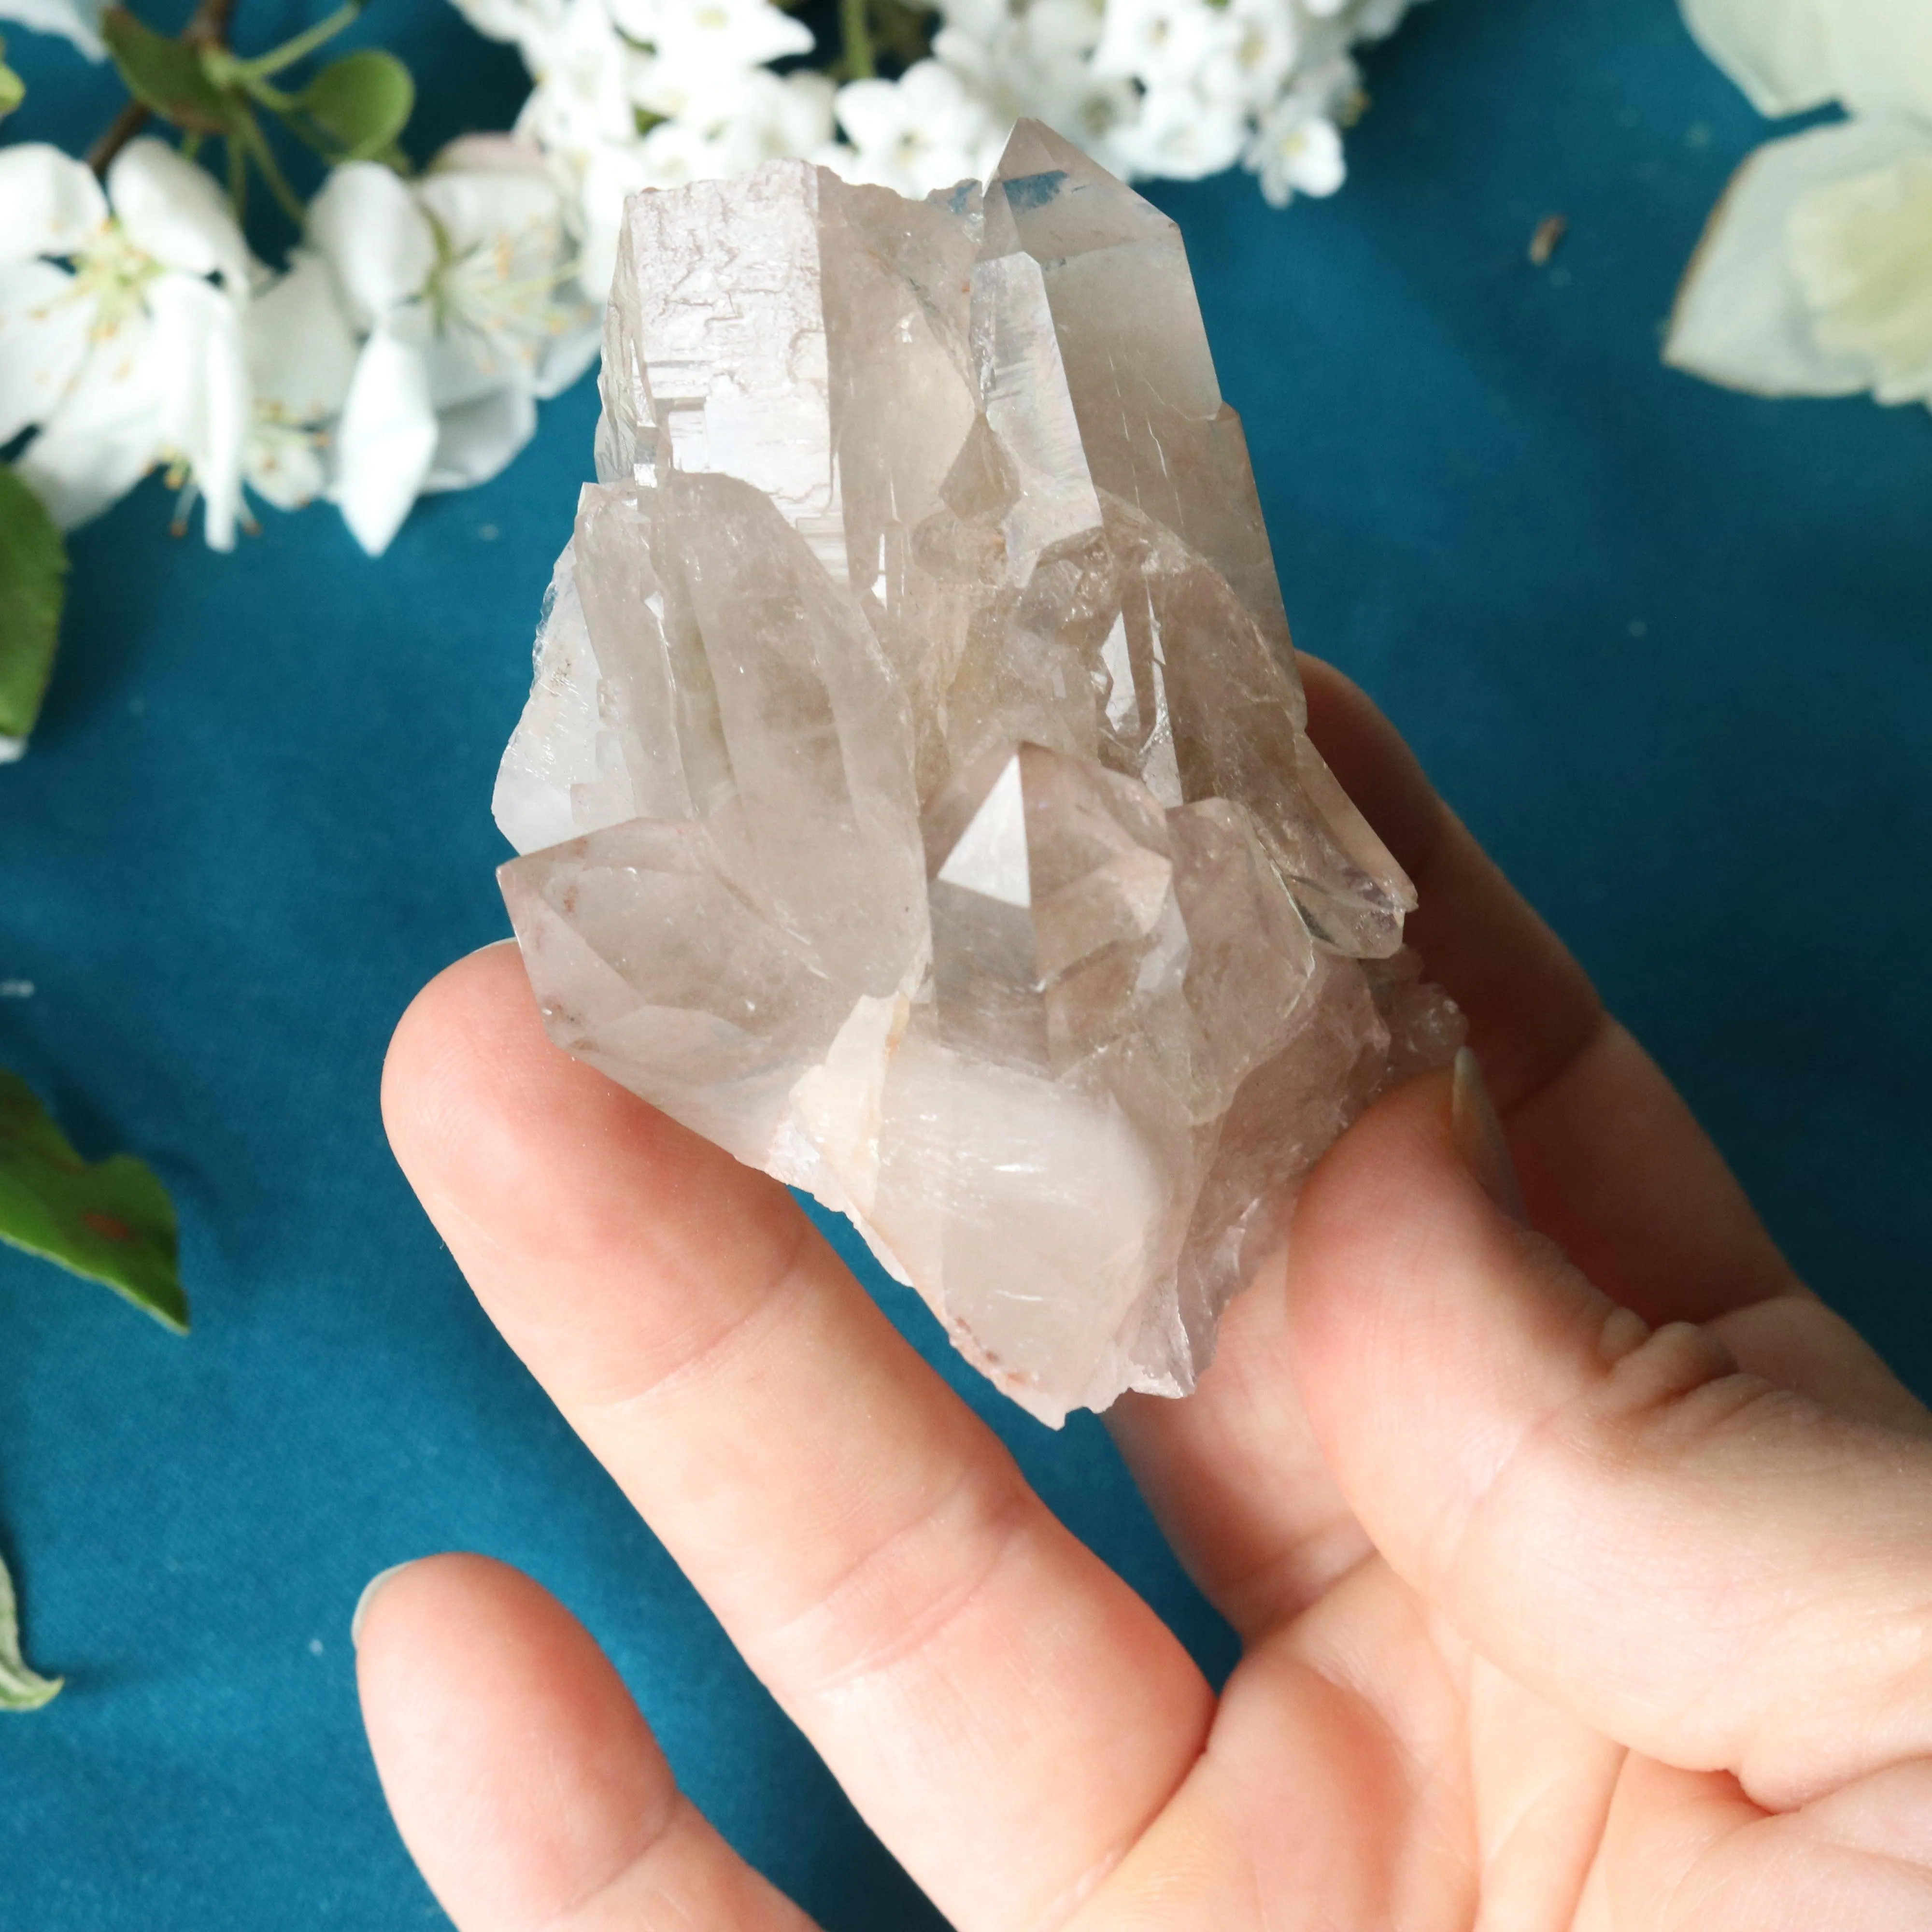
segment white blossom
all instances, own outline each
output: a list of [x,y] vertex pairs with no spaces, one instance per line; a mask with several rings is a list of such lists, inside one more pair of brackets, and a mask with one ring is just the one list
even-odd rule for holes
[[535,152],[507,137],[474,136],[452,145],[422,178],[408,184],[376,163],[351,163],[334,171],[310,210],[309,242],[329,269],[347,322],[362,339],[334,428],[330,493],[359,543],[373,554],[384,550],[419,494],[468,487],[497,473],[534,432],[536,399],[557,393],[586,367],[597,349],[597,315],[578,287],[557,185]]
[[639,98],[646,109],[674,117],[682,116],[694,101],[730,95],[734,76],[787,56],[810,52],[815,44],[810,29],[766,0],[610,0],[613,19],[623,35],[650,52]]
[[852,81],[833,96],[823,74],[775,75],[768,63],[812,50],[809,30],[769,0],[455,0],[480,29],[518,46],[536,82],[517,127],[548,159],[579,248],[580,285],[595,299],[608,287],[624,200],[639,190],[737,173],[779,154],[806,154],[856,182],[884,183],[914,195],[990,171],[1015,121],[1036,117],[1125,177],[1201,176],[1245,158],[1271,200],[1330,191],[1341,181],[1340,133],[1361,100],[1349,46],[1392,28],[1412,0],[942,0],[931,53],[898,76]]
[[1346,172],[1341,136],[1334,122],[1324,116],[1305,95],[1290,91],[1264,116],[1244,155],[1246,166],[1257,174],[1263,195],[1273,206],[1285,206],[1297,192],[1320,196],[1332,194],[1342,184]]
[[1195,84],[1206,63],[1230,46],[1235,36],[1227,8],[1208,4],[1208,0],[1106,0],[1102,30],[1093,58],[1096,71],[1136,79],[1153,92],[1178,94]]
[[324,493],[328,427],[340,412],[356,367],[357,349],[327,264],[312,250],[294,250],[288,271],[258,296],[249,310],[244,337],[254,397],[254,411],[244,454],[244,476],[249,488],[279,508],[292,511]]
[[1249,128],[1242,112],[1228,102],[1209,98],[1196,82],[1180,82],[1149,88],[1142,102],[1138,118],[1115,135],[1114,151],[1124,158],[1131,174],[1195,180],[1222,171],[1241,158]]
[[0,149],[0,445],[34,429],[16,467],[64,529],[98,515],[157,465],[166,465],[205,505],[204,531],[212,548],[231,548],[241,506],[242,470],[252,407],[244,335],[254,264],[225,199],[210,176],[158,140],[132,141],[110,166],[105,193],[83,164],[40,143]]
[[1279,0],[1231,0],[1226,10],[1228,34],[1204,58],[1199,74],[1202,89],[1211,98],[1228,101],[1248,112],[1267,108],[1291,78],[1303,46],[1300,17],[1294,8]]
[[958,74],[964,84],[986,103],[991,122],[1004,130],[1022,116],[1038,118],[1118,172],[1129,165],[1113,146],[1118,131],[1130,124],[1139,112],[1139,92],[1130,79],[1097,73],[1090,58],[1102,24],[1100,10],[1088,0],[1040,0],[1017,12],[999,0],[951,0],[933,43],[933,54]]
[[1685,0],[1686,16],[1696,35],[1756,103],[1770,112],[1792,112],[1839,100],[1853,116],[1762,146],[1741,167],[1713,216],[1682,287],[1664,350],[1666,362],[1713,380],[1766,394],[1872,393],[1881,403],[1932,402],[1932,9],[1915,0]]
[[987,104],[953,67],[930,58],[912,65],[898,80],[864,80],[847,83],[836,95],[836,111],[852,148],[826,158],[848,180],[890,187],[905,195],[917,196],[967,178],[987,175],[1010,127],[1000,125]]

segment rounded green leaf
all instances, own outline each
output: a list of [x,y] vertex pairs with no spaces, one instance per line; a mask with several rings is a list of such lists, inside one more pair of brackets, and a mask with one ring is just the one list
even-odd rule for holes
[[68,561],[61,534],[35,494],[10,467],[0,465],[0,738],[23,740],[29,735],[38,712],[56,650]]
[[110,1287],[176,1332],[188,1331],[189,1306],[178,1273],[176,1219],[172,1202],[159,1178],[143,1162],[123,1154],[94,1164],[83,1161],[18,1076],[0,1070],[0,1240]]
[[351,53],[324,68],[298,97],[302,110],[323,137],[327,152],[338,162],[379,157],[399,136],[412,111],[416,90],[409,70],[397,57],[384,50],[363,49]]

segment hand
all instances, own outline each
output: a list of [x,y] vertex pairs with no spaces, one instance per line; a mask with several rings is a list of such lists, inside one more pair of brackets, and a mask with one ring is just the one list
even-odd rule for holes
[[[1932,1418],[1789,1270],[1676,1094],[1430,790],[1386,724],[1334,673],[1309,664],[1313,735],[1420,889],[1414,943],[1467,1012],[1502,1132],[1469,1067],[1413,1082],[1356,1125],[1305,1186],[1288,1252],[1229,1310],[1217,1362],[1189,1401],[1129,1398],[1110,1420],[1180,1556],[1244,1640],[1244,1658],[1217,1700],[1172,1634],[1028,1489],[1006,1453],[897,1334],[785,1193],[548,1044],[512,948],[490,949],[448,970],[417,1000],[392,1048],[384,1102],[396,1154],[483,1304],[915,1880],[967,1932],[1504,1930],[1902,1932],[1932,1919]],[[584,1629],[533,1582],[478,1557],[411,1564],[368,1598],[358,1638],[362,1698],[378,1767],[405,1840],[461,1932],[775,1932],[806,1923],[680,1798],[644,1719]],[[1534,1234],[1514,1219],[1510,1156]]]

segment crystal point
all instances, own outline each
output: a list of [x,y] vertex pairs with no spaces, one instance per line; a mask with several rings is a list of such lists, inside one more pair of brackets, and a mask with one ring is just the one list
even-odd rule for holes
[[632,200],[607,319],[597,465],[544,604],[532,694],[498,776],[496,815],[521,856],[502,868],[503,892],[552,1037],[703,1135],[850,1216],[890,1271],[918,1290],[965,1354],[1047,1422],[1133,1389],[1184,1394],[1210,1359],[1220,1312],[1276,1239],[1295,1182],[1377,1093],[1454,1052],[1461,1022],[1400,943],[1413,887],[1314,748],[1240,422],[1222,400],[1178,229],[1047,128],[1022,122],[993,178],[913,202],[796,160]]

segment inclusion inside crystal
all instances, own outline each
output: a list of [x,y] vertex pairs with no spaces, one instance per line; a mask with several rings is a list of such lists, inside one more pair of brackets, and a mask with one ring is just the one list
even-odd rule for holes
[[632,200],[606,325],[597,464],[544,607],[532,691],[497,780],[496,817],[519,852],[501,882],[548,1028],[559,1042],[718,1144],[849,1216],[890,1272],[917,1289],[970,1360],[1044,1421],[1135,1390],[1184,1394],[1211,1358],[1218,1316],[1274,1239],[1292,1185],[1379,1091],[1454,1052],[1461,1022],[1400,944],[1413,888],[1314,750],[1240,421],[1221,398],[1180,235],[1172,221],[1036,123],[1021,123],[994,179],[914,202],[795,160]]

